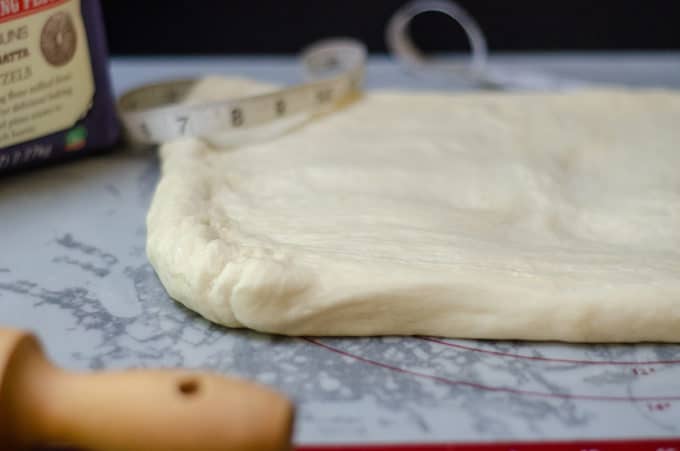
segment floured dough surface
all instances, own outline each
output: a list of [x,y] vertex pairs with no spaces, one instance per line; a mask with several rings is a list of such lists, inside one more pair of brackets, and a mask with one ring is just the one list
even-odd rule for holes
[[[162,146],[162,176],[148,215],[148,255],[170,296],[214,322],[230,326],[291,335],[359,335],[414,334],[482,338],[611,342],[680,341],[680,93],[668,91],[625,91],[610,90],[562,94],[482,94],[373,92],[347,107],[272,140],[226,150],[191,139],[172,142]],[[229,91],[229,81],[211,80],[208,92]]]

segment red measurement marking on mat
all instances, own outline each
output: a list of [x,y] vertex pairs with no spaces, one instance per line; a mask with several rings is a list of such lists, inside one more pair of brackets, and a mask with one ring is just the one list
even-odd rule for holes
[[296,451],[439,451],[540,451],[544,450],[557,451],[680,451],[680,438],[671,438],[669,439],[630,440],[606,440],[572,441],[512,442],[474,443],[437,443],[385,444],[348,444],[326,445],[304,445],[296,447]]
[[491,386],[474,382],[453,379],[412,370],[381,362],[369,359],[332,346],[315,339],[308,337],[302,337],[302,339],[314,345],[337,354],[381,368],[389,370],[394,372],[431,380],[450,385],[454,385],[489,391],[528,396],[562,399],[574,399],[600,401],[626,401],[630,402],[634,401],[653,402],[680,401],[680,395],[654,396],[622,396],[561,393],[543,392],[505,387]]
[[653,403],[647,403],[647,409],[650,411],[657,412],[662,411],[666,411],[670,409],[672,405],[670,402],[657,402]]
[[415,337],[422,340],[431,342],[458,349],[477,352],[496,356],[518,358],[522,359],[540,361],[562,363],[589,364],[602,365],[638,365],[673,364],[680,364],[680,360],[675,359],[663,360],[637,361],[622,361],[600,360],[588,360],[544,357],[540,356],[533,356],[495,351],[454,343],[431,337]]

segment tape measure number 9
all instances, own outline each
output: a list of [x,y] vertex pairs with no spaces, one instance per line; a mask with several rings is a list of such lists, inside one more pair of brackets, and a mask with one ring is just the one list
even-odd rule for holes
[[309,47],[302,52],[301,58],[308,82],[262,95],[189,105],[179,103],[199,80],[195,79],[170,81],[144,85],[124,93],[118,100],[119,113],[128,137],[133,142],[147,144],[162,143],[176,138],[192,136],[206,136],[212,133],[252,127],[304,113],[312,113],[335,104],[361,90],[367,51],[363,44],[353,39],[340,38],[321,41]]

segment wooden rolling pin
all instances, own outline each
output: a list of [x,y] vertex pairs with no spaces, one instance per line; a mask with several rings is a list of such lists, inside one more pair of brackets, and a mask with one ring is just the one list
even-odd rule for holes
[[0,449],[22,450],[49,445],[60,445],[95,451],[142,451],[287,450],[291,448],[293,408],[290,402],[280,394],[252,383],[207,373],[178,370],[131,370],[115,372],[71,373],[54,366],[46,359],[36,338],[27,332],[0,328]]

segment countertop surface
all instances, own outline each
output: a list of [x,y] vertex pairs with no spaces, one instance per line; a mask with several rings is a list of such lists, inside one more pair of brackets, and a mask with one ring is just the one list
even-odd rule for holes
[[[135,151],[120,149],[112,153],[0,179],[0,323],[37,331],[51,358],[64,367],[80,369],[174,366],[208,369],[246,377],[280,388],[298,404],[296,443],[439,442],[597,438],[680,437],[680,345],[574,345],[441,339],[431,337],[337,338],[289,338],[228,329],[213,325],[169,299],[145,256],[145,215],[160,172],[154,150]],[[499,66],[538,69],[568,77],[598,82],[680,88],[680,53],[657,54],[506,55],[491,60]],[[151,80],[209,73],[249,77],[286,84],[298,81],[299,70],[293,58],[215,58],[113,59],[112,72],[116,91]],[[385,57],[371,58],[367,74],[367,88],[429,89],[439,87],[407,75]]]

